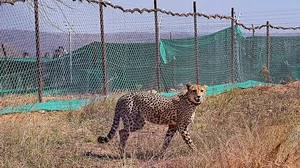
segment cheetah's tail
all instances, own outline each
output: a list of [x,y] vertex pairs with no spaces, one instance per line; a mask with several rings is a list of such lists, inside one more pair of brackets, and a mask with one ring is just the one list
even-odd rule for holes
[[113,138],[119,126],[120,120],[120,116],[117,111],[118,111],[117,109],[114,117],[113,123],[111,127],[111,129],[107,135],[108,136],[99,136],[97,140],[100,143],[106,143],[111,139]]

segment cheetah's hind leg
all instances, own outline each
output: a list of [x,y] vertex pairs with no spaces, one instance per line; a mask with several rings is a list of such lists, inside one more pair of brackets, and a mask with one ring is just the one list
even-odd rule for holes
[[133,116],[127,117],[122,118],[123,122],[124,128],[119,131],[120,141],[120,151],[121,157],[123,157],[124,159],[125,153],[126,143],[130,135],[130,132],[134,132],[141,129],[145,125],[145,121],[143,117],[142,117],[138,114],[134,117]]

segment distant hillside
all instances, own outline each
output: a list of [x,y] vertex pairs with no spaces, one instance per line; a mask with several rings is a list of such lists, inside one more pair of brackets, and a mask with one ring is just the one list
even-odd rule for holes
[[3,43],[4,45],[4,50],[2,47],[2,43],[0,46],[0,57],[3,57],[1,56],[5,57],[5,52],[6,54],[6,56],[11,57],[16,57],[18,58],[22,56],[22,52],[14,46],[8,43]]
[[[5,48],[8,57],[22,57],[22,52],[28,52],[30,57],[35,57],[36,50],[35,35],[35,31],[11,30],[0,30],[0,44],[4,44]],[[109,33],[105,34],[105,38],[106,42],[119,43],[146,43],[155,41],[155,33],[147,32],[122,32],[118,33]],[[65,49],[69,50],[69,35],[66,33],[53,33],[41,32],[40,37],[40,44],[42,55],[47,52],[49,52],[51,56],[57,48],[62,45]],[[101,41],[100,34],[81,34],[75,33],[71,35],[72,46],[72,50],[74,50],[90,43],[94,41]],[[174,32],[170,33],[169,32],[165,33],[160,33],[160,38],[180,38],[193,37],[193,32]],[[0,57],[4,57],[1,47]]]

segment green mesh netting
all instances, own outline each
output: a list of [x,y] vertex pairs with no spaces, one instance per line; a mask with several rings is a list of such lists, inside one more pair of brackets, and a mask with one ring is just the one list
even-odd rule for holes
[[293,65],[287,65],[288,69],[288,71],[289,71],[292,78],[296,80],[300,80],[300,65],[296,65],[292,66]]
[[[164,63],[166,64],[181,57],[186,57],[186,54],[191,52],[194,51],[195,47],[195,39],[193,38],[186,38],[184,39],[161,39],[160,44],[160,51],[161,57]],[[203,48],[211,45],[214,44],[220,40],[225,43],[230,43],[231,37],[231,28],[228,28],[215,33],[214,33],[210,35],[206,35],[198,37],[198,44],[199,48],[203,50]],[[245,38],[244,34],[242,32],[238,26],[235,30],[236,30],[236,35]],[[226,46],[225,44],[222,45]]]
[[[41,60],[42,64],[43,95],[64,94],[99,93],[102,91],[103,83],[102,54],[100,42],[93,42],[89,44],[72,51],[72,56],[69,54],[59,58],[50,59],[44,58]],[[156,63],[155,43],[106,43],[107,65],[107,74],[108,88],[110,92],[136,90],[145,90],[157,87],[155,68]],[[171,88],[180,89],[188,82],[196,83],[196,69],[194,43],[194,38],[185,38],[183,39],[162,39],[160,44],[161,58],[161,87],[167,89]],[[232,67],[231,52],[231,29],[228,28],[212,34],[199,37],[199,66],[200,80],[201,84],[213,85],[218,84],[227,83],[231,81],[231,71]],[[247,80],[264,81],[264,78],[260,74],[261,67],[266,65],[266,37],[262,36],[245,37],[237,26],[234,39],[234,79],[238,82],[242,82]],[[37,64],[35,59],[11,58],[6,58],[0,55],[0,95],[15,93],[29,93],[36,92],[38,87]],[[296,36],[279,36],[275,37],[271,37],[271,55],[270,70],[273,83],[280,83],[287,80],[288,75],[294,79],[299,79],[299,68],[295,68],[300,65],[300,37]]]
[[[300,65],[300,56],[299,58],[300,51],[299,46],[300,48],[300,37],[296,36],[270,36],[270,43],[271,46],[270,51],[270,74],[273,83],[277,83],[286,82],[291,75],[294,81],[298,79],[291,74],[297,74],[297,69],[289,68],[288,69],[288,65],[295,66]],[[255,37],[249,37],[244,40],[238,40],[241,45],[240,50],[240,58],[241,62],[240,66],[242,70],[237,72],[241,72],[241,79],[264,80],[258,75],[262,66],[266,66],[266,37],[262,36],[257,36],[259,37],[253,36]]]
[[[198,37],[199,57],[199,67],[200,79],[201,83],[211,85],[223,83],[228,83],[231,79],[231,28],[227,28],[218,32],[208,35]],[[171,84],[167,87],[175,87],[179,84],[183,84],[188,81],[192,82],[196,82],[196,72],[195,49],[194,38],[187,38],[183,39],[161,39],[160,45],[161,57],[164,63],[163,68],[163,72],[165,73],[169,72],[168,69],[171,64],[173,75],[164,75],[170,77],[173,79],[165,79],[169,81],[173,80],[173,84]],[[244,35],[238,27],[237,28],[235,34],[241,39],[245,39]]]
[[[95,42],[78,49],[72,52],[72,59],[70,59],[70,55],[52,59],[42,59],[43,89],[44,94],[57,94],[80,93],[100,93],[103,86],[103,77],[101,43]],[[109,91],[120,91],[146,89],[150,86],[153,77],[155,64],[155,43],[107,43],[107,79],[109,83]],[[0,58],[0,95],[8,93],[29,93],[37,90],[37,65],[35,59],[9,58]]]

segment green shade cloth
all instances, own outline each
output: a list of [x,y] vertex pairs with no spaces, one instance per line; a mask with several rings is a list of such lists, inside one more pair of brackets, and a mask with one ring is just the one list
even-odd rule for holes
[[[84,106],[96,100],[103,100],[104,96],[100,97],[99,97],[88,99],[84,99],[64,100],[60,100],[44,102],[42,103],[30,104],[23,106],[21,106],[7,107],[1,110],[0,111],[0,115],[3,114],[15,113],[18,112],[23,113],[27,112],[44,110],[47,111],[71,110],[78,110],[82,108]],[[211,96],[223,93],[230,90],[230,89],[237,88],[243,88],[243,89],[255,86],[262,85],[266,85],[266,83],[254,81],[249,80],[249,81],[233,84],[222,84],[218,85],[210,86],[207,87],[207,96]],[[174,95],[180,93],[178,92],[173,92],[169,93],[161,93],[161,95],[168,97],[170,97]]]

